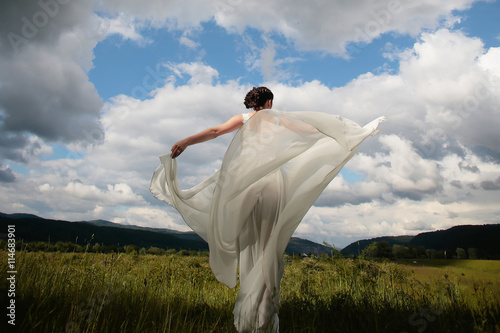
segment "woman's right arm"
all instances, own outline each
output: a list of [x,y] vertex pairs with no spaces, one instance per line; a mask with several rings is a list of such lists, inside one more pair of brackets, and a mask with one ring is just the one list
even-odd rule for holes
[[238,129],[242,126],[243,122],[243,116],[240,114],[233,117],[226,122],[218,126],[206,129],[196,134],[179,141],[172,146],[171,150],[171,154],[172,158],[175,158],[181,154],[188,146],[214,139],[221,135],[232,132]]

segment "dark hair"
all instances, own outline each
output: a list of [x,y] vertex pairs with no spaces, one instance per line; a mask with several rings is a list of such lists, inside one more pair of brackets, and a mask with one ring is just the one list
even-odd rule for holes
[[273,100],[273,93],[268,88],[264,87],[253,87],[247,94],[245,97],[244,101],[244,105],[245,105],[247,109],[252,108],[254,108],[263,107],[268,100]]

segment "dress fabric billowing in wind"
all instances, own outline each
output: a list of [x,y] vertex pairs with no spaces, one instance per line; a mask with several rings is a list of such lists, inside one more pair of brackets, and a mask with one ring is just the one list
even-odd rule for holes
[[240,288],[234,311],[235,327],[241,332],[261,331],[278,332],[279,287],[284,268],[283,253],[293,233],[306,213],[320,194],[346,163],[355,153],[359,144],[367,137],[374,134],[378,125],[384,118],[379,118],[362,127],[346,118],[317,112],[283,112],[275,110],[261,110],[248,120],[236,133],[224,157],[220,170],[190,190],[181,190],[178,183],[176,160],[167,155],[159,157],[162,163],[154,173],[150,189],[155,197],[175,207],[190,227],[209,244],[211,268],[217,279],[231,288],[236,286],[239,266]]

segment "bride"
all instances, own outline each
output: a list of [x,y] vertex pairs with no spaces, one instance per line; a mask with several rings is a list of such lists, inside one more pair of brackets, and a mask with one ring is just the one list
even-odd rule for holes
[[[233,313],[235,327],[240,332],[279,332],[278,312],[279,308],[280,284],[284,268],[283,253],[295,229],[314,202],[328,184],[356,152],[359,144],[367,137],[376,133],[376,127],[385,117],[378,118],[363,127],[345,118],[318,112],[284,112],[272,109],[273,93],[266,87],[254,87],[245,97],[244,104],[251,112],[235,116],[219,126],[208,129],[179,141],[172,146],[171,153],[160,157],[161,164],[154,173],[150,188],[155,197],[175,207],[189,226],[209,244],[211,269],[218,280],[231,288],[236,286],[239,272],[240,288]],[[176,158],[191,145],[207,141],[238,129],[226,152],[220,170],[197,186],[187,190],[181,190],[178,183]]]

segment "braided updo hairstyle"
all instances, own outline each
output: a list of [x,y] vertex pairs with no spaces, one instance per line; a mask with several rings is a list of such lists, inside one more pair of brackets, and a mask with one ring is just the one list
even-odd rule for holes
[[247,109],[252,108],[257,109],[255,108],[263,107],[268,100],[273,100],[273,93],[268,88],[264,87],[253,87],[247,94],[245,97],[244,101],[244,105],[245,105]]

